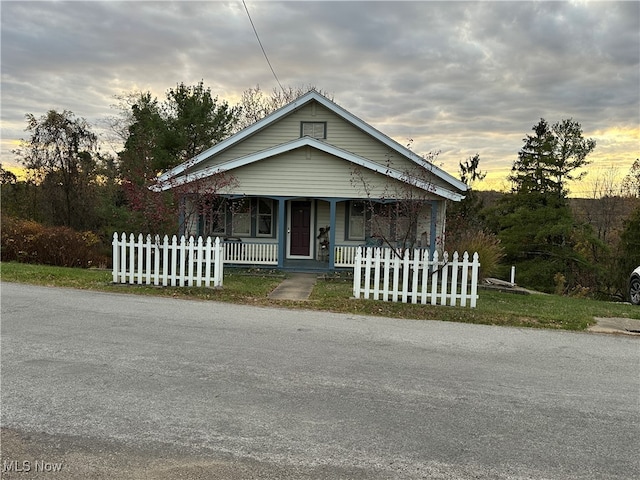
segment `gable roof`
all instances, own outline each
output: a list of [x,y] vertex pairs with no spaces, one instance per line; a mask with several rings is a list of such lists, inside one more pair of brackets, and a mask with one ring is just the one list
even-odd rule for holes
[[[209,158],[224,151],[263,129],[312,101],[316,101],[340,117],[368,134],[402,156],[427,169],[437,177],[453,187],[453,191],[440,187],[436,188],[450,193],[459,200],[464,197],[455,191],[466,192],[468,188],[464,183],[421,157],[384,134],[317,92],[312,90],[232,136],[220,142],[189,160],[175,167],[158,177],[157,184],[163,191],[171,187],[169,180],[178,176]],[[338,152],[337,156],[374,170],[381,169],[383,173],[394,171],[359,156],[317,140],[310,143],[302,143],[331,153]],[[247,163],[271,156],[278,153],[267,154],[282,148],[286,148],[281,153],[300,146],[287,148],[309,137],[302,138],[224,164],[235,169],[238,165],[233,166],[234,162],[243,161]],[[220,171],[223,165],[203,169],[200,173],[208,172],[208,175],[188,174],[185,178],[201,178]],[[428,189],[436,193],[434,184]],[[224,168],[225,172],[231,168]]]
[[[465,197],[459,193],[420,179],[408,177],[406,173],[377,163],[312,137],[306,136],[267,149],[222,163],[199,170],[195,172],[176,177],[172,180],[158,181],[154,189],[158,191],[167,189],[217,174],[230,171],[237,168],[278,155],[303,147],[308,146],[345,160],[373,171],[451,200],[458,201]],[[431,164],[423,165],[431,171]]]

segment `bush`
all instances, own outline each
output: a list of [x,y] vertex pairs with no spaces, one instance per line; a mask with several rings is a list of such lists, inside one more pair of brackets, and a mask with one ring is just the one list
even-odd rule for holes
[[486,278],[495,275],[498,270],[501,261],[504,256],[504,251],[499,239],[493,234],[482,231],[465,231],[458,235],[448,243],[448,249],[451,252],[456,251],[461,255],[466,251],[471,256],[477,251],[481,265],[480,270],[480,278]]
[[107,266],[108,258],[101,253],[102,246],[98,236],[91,232],[79,232],[67,227],[47,227],[33,221],[16,219],[11,217],[2,216],[1,248],[0,257],[2,261],[14,261],[66,267],[76,267]]

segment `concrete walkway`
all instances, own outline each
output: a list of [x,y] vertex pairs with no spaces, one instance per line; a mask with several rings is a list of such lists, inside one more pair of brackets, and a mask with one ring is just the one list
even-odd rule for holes
[[292,273],[290,277],[286,278],[280,285],[269,294],[269,298],[281,300],[306,301],[309,297],[317,280],[317,274],[313,273]]
[[597,324],[588,328],[588,331],[600,333],[613,333],[631,335],[640,336],[640,320],[625,318],[605,318],[595,317]]

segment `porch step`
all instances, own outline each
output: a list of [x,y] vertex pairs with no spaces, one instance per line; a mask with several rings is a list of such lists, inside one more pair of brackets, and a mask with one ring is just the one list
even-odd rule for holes
[[269,294],[269,298],[274,299],[283,300],[304,301],[308,299],[312,291],[317,279],[317,274],[311,273],[292,273],[291,276],[282,281],[283,282]]

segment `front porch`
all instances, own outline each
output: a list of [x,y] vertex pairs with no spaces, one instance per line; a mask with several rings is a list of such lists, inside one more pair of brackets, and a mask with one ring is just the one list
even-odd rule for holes
[[[260,196],[233,196],[223,200],[227,204],[222,208],[218,207],[215,216],[205,211],[185,223],[185,236],[219,237],[224,240],[225,264],[243,266],[269,266],[277,269],[316,272],[353,268],[358,246],[368,246],[372,233],[364,199]],[[441,238],[444,214],[444,202],[436,199],[425,202],[410,242],[410,246],[435,250],[437,238]],[[388,221],[389,236],[393,236],[401,224]]]

